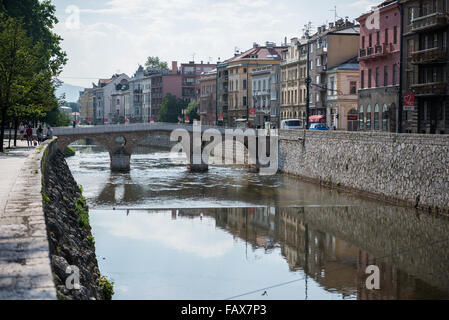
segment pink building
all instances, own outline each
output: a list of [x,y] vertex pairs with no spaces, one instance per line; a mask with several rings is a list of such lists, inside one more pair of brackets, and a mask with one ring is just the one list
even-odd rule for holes
[[159,110],[164,98],[168,94],[172,94],[178,98],[182,98],[182,76],[178,70],[177,62],[172,62],[172,70],[170,71],[157,72],[151,75],[150,74],[151,82],[151,117],[156,118],[158,114]]
[[401,19],[398,1],[383,1],[376,9],[361,16],[357,20],[360,24],[360,49],[359,53],[360,73],[360,89],[358,93],[359,102],[358,111],[359,130],[374,131],[385,131],[396,132],[397,109],[399,96],[400,63]]
[[190,102],[200,98],[200,78],[203,73],[211,71],[216,68],[215,64],[204,64],[202,60],[200,64],[199,64],[192,61],[188,63],[181,64],[182,84],[182,98]]

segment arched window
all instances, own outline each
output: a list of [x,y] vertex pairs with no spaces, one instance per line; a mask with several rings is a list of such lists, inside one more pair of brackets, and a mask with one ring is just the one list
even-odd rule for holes
[[379,130],[379,106],[377,103],[374,108],[374,130]]
[[362,104],[359,109],[359,128],[360,130],[364,130],[364,108]]
[[366,111],[366,130],[371,130],[371,120],[372,118],[371,107],[372,106],[368,105]]
[[387,131],[388,130],[387,125],[387,106],[388,105],[384,104],[382,110],[382,129],[383,131]]

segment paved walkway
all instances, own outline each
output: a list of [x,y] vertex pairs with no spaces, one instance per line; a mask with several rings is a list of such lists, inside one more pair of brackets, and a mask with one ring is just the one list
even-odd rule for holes
[[30,299],[56,299],[56,293],[52,277],[49,255],[49,250],[45,219],[42,206],[40,161],[42,156],[42,149],[28,148],[20,143],[17,148],[4,154],[0,154],[0,300],[9,299],[15,300]]

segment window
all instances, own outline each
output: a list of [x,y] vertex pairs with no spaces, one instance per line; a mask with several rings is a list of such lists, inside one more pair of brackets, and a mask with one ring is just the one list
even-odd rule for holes
[[313,70],[313,61],[310,61],[310,70]]
[[384,86],[388,86],[388,66],[384,66]]
[[377,31],[376,34],[376,41],[377,45],[380,45],[380,31]]
[[383,131],[387,131],[387,106],[388,105],[384,104],[382,110],[382,129]]
[[394,26],[393,42],[395,44],[397,44],[398,36],[398,27],[396,26]]
[[378,67],[376,67],[376,77],[375,81],[376,87],[380,87],[380,68]]
[[368,105],[366,111],[367,109],[366,114],[366,130],[371,130],[371,120],[372,116],[371,111],[371,107],[372,106]]
[[365,36],[362,36],[362,43],[361,48],[364,49],[365,49]]
[[353,94],[357,94],[357,82],[355,81],[351,81],[350,84],[350,94],[355,95]]
[[372,34],[370,34],[369,37],[369,47],[372,47]]
[[395,63],[393,66],[393,85],[396,85],[397,83],[398,67]]
[[120,99],[117,99],[116,101],[116,105],[120,105]]
[[243,70],[243,73],[247,74],[245,73],[247,73],[247,69],[245,67]]
[[385,43],[388,44],[389,42],[389,30],[387,27],[385,30]]
[[321,66],[321,63],[320,58],[317,58],[316,61],[316,65],[317,67]]
[[362,130],[364,129],[364,108],[362,104],[359,109],[359,129]]
[[247,80],[243,80],[243,90],[246,90],[247,88]]
[[361,72],[361,88],[364,89],[365,85],[365,72],[363,69]]
[[371,88],[372,84],[372,71],[370,68],[368,71],[368,88]]
[[379,130],[379,106],[380,105],[376,104],[374,110],[374,130]]
[[243,106],[247,106],[247,98],[245,95],[243,98]]
[[317,75],[316,78],[316,84],[320,84],[320,75]]

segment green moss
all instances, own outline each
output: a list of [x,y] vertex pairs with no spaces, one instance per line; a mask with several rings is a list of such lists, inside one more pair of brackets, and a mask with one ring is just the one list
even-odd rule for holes
[[102,291],[103,295],[106,300],[111,300],[113,295],[114,295],[114,291],[113,286],[114,288],[114,284],[111,280],[110,282],[106,277],[101,277],[99,280],[99,285]]
[[42,191],[42,195],[44,203],[46,204],[50,203],[50,198],[46,195],[44,191]]
[[71,157],[76,155],[76,151],[72,148],[73,147],[67,146],[64,151],[64,157],[66,158]]
[[93,246],[95,245],[95,238],[92,236],[88,236],[88,238],[87,238],[90,244]]

